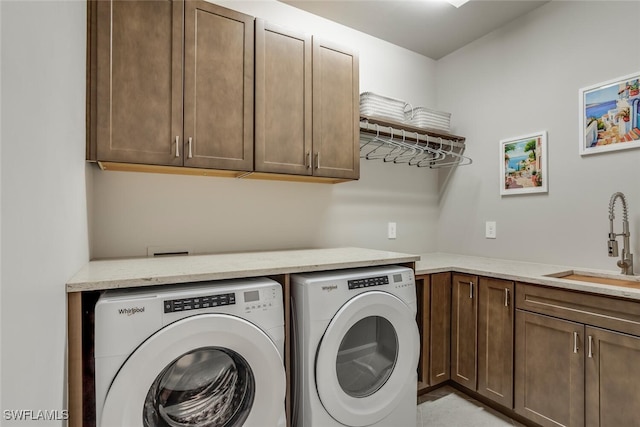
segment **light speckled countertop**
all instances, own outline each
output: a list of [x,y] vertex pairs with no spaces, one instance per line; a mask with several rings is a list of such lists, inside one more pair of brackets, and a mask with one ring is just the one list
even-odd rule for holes
[[66,285],[67,292],[93,291],[99,290],[192,282],[296,273],[405,263],[417,261],[420,256],[402,253],[349,247],[348,248],[316,249],[239,253],[148,258],[139,258],[91,261],[80,270]]
[[571,274],[571,272],[607,278],[614,278],[640,282],[640,276],[625,276],[609,271],[585,269],[562,265],[555,265],[489,258],[440,253],[421,254],[421,259],[416,264],[416,275],[452,271],[468,274],[543,285],[566,289],[593,293],[617,297],[640,300],[640,289],[570,280],[548,276]]
[[640,276],[623,276],[610,271],[580,269],[569,266],[544,264],[441,253],[427,253],[419,255],[349,247],[330,249],[314,249],[184,256],[91,261],[67,283],[67,292],[75,292],[169,284],[296,273],[416,262],[416,275],[450,271],[542,285],[612,296],[640,300],[640,289],[569,280],[550,276],[562,273],[585,273],[602,277],[612,277],[640,282]]

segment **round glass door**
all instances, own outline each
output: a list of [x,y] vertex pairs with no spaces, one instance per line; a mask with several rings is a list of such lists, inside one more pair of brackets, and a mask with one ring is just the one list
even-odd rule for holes
[[404,397],[407,387],[416,387],[411,382],[417,381],[416,374],[419,351],[419,336],[414,309],[392,294],[380,291],[367,291],[351,298],[338,310],[327,326],[317,349],[315,363],[315,384],[320,401],[330,416],[340,423],[353,427],[369,426],[380,421],[390,414]]
[[343,391],[351,397],[360,398],[368,396],[374,393],[384,385],[393,371],[397,360],[398,352],[398,338],[393,326],[387,319],[377,316],[369,316],[358,321],[346,333],[339,346],[336,361],[336,372],[339,384]]
[[210,347],[194,350],[174,360],[158,375],[147,393],[143,413],[143,422],[145,427],[182,427],[193,426],[204,427],[241,426],[246,419],[253,402],[255,382],[252,372],[246,361],[234,351],[216,347]]

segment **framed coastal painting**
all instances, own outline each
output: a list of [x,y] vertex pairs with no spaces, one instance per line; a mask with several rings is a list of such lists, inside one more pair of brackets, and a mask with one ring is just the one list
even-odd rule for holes
[[543,131],[512,138],[500,140],[500,195],[506,195],[537,193],[544,193],[548,192],[547,163],[547,131]]
[[640,147],[640,72],[638,72],[584,88],[579,90],[580,114],[579,132],[580,154],[584,155]]

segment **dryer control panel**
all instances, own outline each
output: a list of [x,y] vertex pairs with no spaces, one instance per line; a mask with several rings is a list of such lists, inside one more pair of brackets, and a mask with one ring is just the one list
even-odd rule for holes
[[365,278],[348,280],[348,286],[349,290],[369,287],[374,286],[389,285],[389,276],[379,276],[377,277],[369,277]]

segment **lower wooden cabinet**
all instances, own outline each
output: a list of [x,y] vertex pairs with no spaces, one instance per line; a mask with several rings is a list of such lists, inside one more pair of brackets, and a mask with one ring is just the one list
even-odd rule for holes
[[584,426],[584,358],[581,347],[584,337],[584,326],[577,323],[533,313],[518,310],[516,314],[516,360],[515,383],[515,411],[529,419],[543,426]]
[[585,354],[585,423],[586,427],[631,426],[640,424],[640,407],[638,403],[640,399],[640,338],[633,336],[587,326],[585,332],[587,339]]
[[421,336],[421,355],[419,367],[419,388],[425,388],[435,386],[450,379],[450,369],[451,315],[451,273],[447,272],[417,277],[419,299],[421,303],[418,313]]
[[430,356],[429,374],[428,379],[430,386],[434,386],[442,383],[450,379],[451,324],[450,319],[452,297],[451,294],[451,273],[443,273],[433,274],[431,278],[430,301],[431,299],[430,314],[430,338],[429,342]]
[[508,408],[513,408],[513,366],[514,344],[514,283],[510,281],[480,277],[479,281],[478,300],[478,326],[477,391],[482,395]]
[[[517,288],[515,371],[515,411],[542,426],[576,426],[599,427],[640,425],[640,408],[637,404],[640,397],[640,302],[518,283]],[[630,333],[616,332],[605,328],[625,330]]]
[[476,362],[477,356],[477,291],[478,277],[455,273],[452,277],[452,299],[451,330],[452,334],[451,343],[451,376],[452,380],[472,390],[476,390],[477,380]]
[[424,283],[420,294],[423,341],[420,379],[422,387],[430,387],[450,380],[496,403],[508,413],[516,414],[542,427],[613,427],[640,426],[640,367],[640,302],[510,281],[456,273],[441,273],[418,277]]

